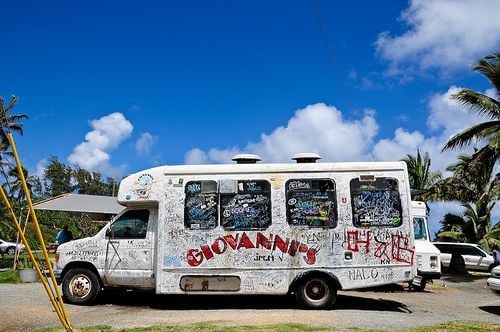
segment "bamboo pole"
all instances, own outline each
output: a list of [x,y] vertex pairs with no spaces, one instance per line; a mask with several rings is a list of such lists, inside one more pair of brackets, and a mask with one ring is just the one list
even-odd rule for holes
[[37,263],[30,246],[26,239],[22,230],[14,213],[10,203],[2,187],[0,185],[0,194],[5,204],[15,226],[22,241],[25,246],[26,250],[41,281],[58,316],[61,322],[67,330],[72,331],[70,324],[66,320],[61,310],[57,304],[51,289]]
[[49,272],[53,285],[56,285],[55,290],[60,308],[64,319],[64,324],[67,330],[73,331],[69,317],[63,302],[62,297],[58,288],[54,273],[40,228],[34,209],[29,191],[26,182],[17,151],[14,139],[12,133],[8,133],[7,136],[12,150],[23,189],[29,209],[29,213],[31,216],[39,242],[41,246],[42,250]]

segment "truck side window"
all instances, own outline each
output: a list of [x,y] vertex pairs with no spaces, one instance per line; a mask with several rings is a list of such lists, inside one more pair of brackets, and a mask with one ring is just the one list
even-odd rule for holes
[[227,193],[221,194],[221,220],[222,226],[226,229],[266,229],[271,223],[271,200],[270,183],[264,180],[238,180],[235,193]]
[[369,227],[373,226],[384,227],[399,227],[402,223],[402,212],[401,201],[398,186],[398,181],[393,178],[378,178],[371,180],[361,180],[358,178],[350,180],[351,199],[353,219],[354,226],[361,227]]
[[146,235],[149,217],[149,210],[145,209],[139,210],[131,210],[127,211],[112,223],[112,230],[111,234],[112,238],[135,239],[142,239],[146,237]]
[[217,183],[216,181],[191,181],[186,183],[185,190],[185,197],[184,220],[185,227],[194,230],[206,230],[216,228],[218,221],[218,206]]
[[337,213],[335,187],[334,181],[330,179],[292,179],[286,182],[287,219],[289,224],[293,226],[300,226],[319,227],[334,228],[337,224]]
[[414,217],[413,221],[414,225],[414,229],[415,239],[418,240],[427,240],[427,236],[426,231],[425,222],[424,218],[420,217]]

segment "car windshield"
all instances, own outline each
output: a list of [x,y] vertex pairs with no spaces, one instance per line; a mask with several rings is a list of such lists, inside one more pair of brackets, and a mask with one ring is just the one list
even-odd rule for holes
[[418,240],[427,240],[427,234],[425,224],[425,219],[422,217],[416,217],[413,219],[414,223],[414,227],[415,239]]

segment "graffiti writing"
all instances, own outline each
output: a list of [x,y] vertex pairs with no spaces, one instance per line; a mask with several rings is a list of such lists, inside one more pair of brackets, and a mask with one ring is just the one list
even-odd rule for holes
[[282,254],[287,254],[293,257],[299,253],[303,254],[304,261],[309,265],[315,265],[317,249],[311,248],[307,245],[295,240],[283,239],[277,235],[270,234],[267,236],[260,232],[256,232],[256,237],[252,240],[245,232],[234,235],[227,235],[219,237],[213,241],[210,245],[203,245],[198,249],[192,249],[188,250],[186,257],[189,265],[194,266],[198,266],[204,262],[213,259],[216,255],[220,255],[230,250],[237,251],[241,249],[258,249],[260,248],[271,251],[279,250]]

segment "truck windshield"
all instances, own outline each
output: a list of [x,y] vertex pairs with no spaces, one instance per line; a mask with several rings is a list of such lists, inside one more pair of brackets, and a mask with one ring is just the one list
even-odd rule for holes
[[414,227],[415,239],[418,240],[427,240],[427,236],[425,220],[423,217],[414,217],[413,222],[414,220]]

